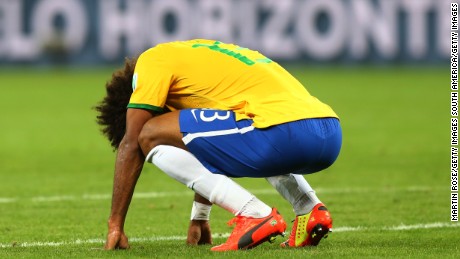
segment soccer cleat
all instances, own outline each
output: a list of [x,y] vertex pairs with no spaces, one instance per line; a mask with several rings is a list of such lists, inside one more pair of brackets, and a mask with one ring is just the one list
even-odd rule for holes
[[326,238],[329,232],[332,231],[332,219],[329,212],[325,206],[321,202],[315,206],[311,212],[300,216],[296,216],[289,239],[282,243],[281,244],[282,247],[294,247],[315,246],[319,243],[322,238]]
[[284,220],[277,210],[273,207],[271,214],[263,218],[254,218],[238,216],[229,221],[228,224],[230,226],[236,223],[236,225],[226,242],[220,245],[211,248],[212,251],[224,251],[246,249],[251,249],[266,241],[273,242],[273,241],[277,235],[284,235],[284,231],[286,230],[286,224]]

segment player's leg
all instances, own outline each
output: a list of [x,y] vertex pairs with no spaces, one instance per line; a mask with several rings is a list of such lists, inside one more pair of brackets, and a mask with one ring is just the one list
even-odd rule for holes
[[[277,213],[276,209],[272,209],[246,190],[226,176],[212,173],[198,161],[194,155],[184,149],[185,147],[180,137],[179,122],[179,112],[172,112],[154,118],[146,123],[141,133],[139,140],[142,149],[146,155],[146,161],[153,163],[159,168],[170,176],[182,183],[210,201],[237,215],[237,225],[235,230],[226,243],[213,249],[218,251],[242,249],[249,248],[259,244],[274,235],[280,234],[285,231],[286,225],[281,216]],[[248,237],[243,236],[248,230],[255,230],[250,233]],[[260,222],[266,222],[260,226],[257,226]],[[241,233],[240,229],[248,229]],[[270,225],[273,220],[276,224]],[[241,241],[240,238],[247,238]]]
[[291,204],[296,215],[289,239],[281,244],[284,247],[296,247],[317,245],[322,238],[327,236],[328,232],[332,230],[332,219],[327,209],[319,199],[314,191],[302,175],[290,174],[286,175],[276,176],[266,178],[269,183]]
[[306,214],[312,210],[314,206],[321,202],[312,188],[302,175],[288,174],[286,175],[274,176],[266,178],[267,181],[291,204],[296,215],[302,215]]
[[[276,210],[269,207],[239,185],[224,175],[214,174],[210,172],[190,153],[184,150],[172,146],[160,145],[152,149],[152,150],[147,156],[147,161],[151,162],[163,171],[210,201],[236,215],[236,226],[232,234],[224,244],[213,248],[214,251],[222,251],[242,249],[253,247],[267,240],[273,236],[283,233],[286,228],[286,224]],[[246,232],[250,235],[246,237]],[[273,222],[277,223],[272,225]]]
[[261,217],[266,216],[270,213],[271,209],[262,202],[254,202],[255,207],[252,211],[248,211],[245,206],[257,198],[235,182],[224,175],[214,174],[210,172],[189,152],[172,146],[164,145],[160,145],[155,147],[147,154],[146,161],[150,162],[154,164],[168,175],[190,188],[213,203],[218,205],[236,215],[241,215],[255,217]]
[[[256,217],[264,216],[268,215],[271,210],[268,206],[261,206],[262,211],[256,209],[251,212],[247,212],[244,207],[249,201],[254,199],[254,196],[226,176],[211,173],[188,151],[182,140],[182,136],[179,126],[179,111],[164,114],[153,118],[146,123],[139,138],[139,142],[148,162],[152,162],[166,173],[172,177],[198,193],[213,203],[221,206],[235,214],[241,214]],[[224,191],[230,189],[228,193]]]
[[[332,229],[332,219],[328,210],[320,201],[311,187],[302,175],[291,174],[267,179],[293,206],[296,216],[289,239],[281,245],[285,247],[296,247],[317,245],[323,237],[327,237],[328,232]],[[309,161],[308,166],[295,172],[301,174],[307,174],[317,172],[326,168],[332,164],[337,157],[341,147],[342,136],[339,121],[332,118],[306,120],[292,123],[291,132],[301,145],[309,147],[303,151],[306,155],[305,159]]]

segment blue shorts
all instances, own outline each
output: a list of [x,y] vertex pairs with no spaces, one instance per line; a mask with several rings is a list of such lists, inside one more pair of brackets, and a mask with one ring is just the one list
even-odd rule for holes
[[226,175],[232,177],[266,177],[291,173],[300,174],[308,174],[320,171],[332,165],[339,153],[342,141],[342,135],[339,120],[335,118],[325,118],[305,119],[281,124],[262,129],[252,127],[252,120],[244,120],[236,121],[234,113],[229,111],[206,109],[187,109],[180,111],[179,121],[180,129],[183,134],[183,140],[190,152],[209,170],[213,173]]

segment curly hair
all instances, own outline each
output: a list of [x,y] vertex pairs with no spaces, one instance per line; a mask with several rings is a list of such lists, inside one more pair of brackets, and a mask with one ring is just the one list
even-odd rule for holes
[[133,91],[132,88],[132,79],[137,58],[130,59],[126,58],[124,67],[114,72],[110,81],[106,83],[106,95],[100,103],[93,108],[98,112],[97,119],[97,123],[101,126],[101,132],[107,137],[110,142],[112,147],[117,150],[120,143],[124,136],[126,128],[126,119],[127,107],[131,95]]

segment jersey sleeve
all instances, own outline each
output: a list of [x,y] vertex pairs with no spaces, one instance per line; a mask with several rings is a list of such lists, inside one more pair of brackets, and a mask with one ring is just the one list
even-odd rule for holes
[[159,52],[153,48],[141,54],[137,61],[133,77],[133,84],[132,82],[133,92],[127,107],[130,108],[146,109],[158,112],[162,112],[168,95],[169,89],[172,83],[172,74],[171,70],[168,66],[167,60],[163,60]]

